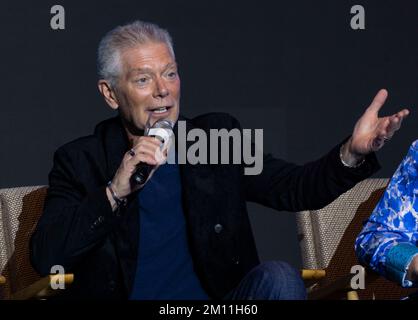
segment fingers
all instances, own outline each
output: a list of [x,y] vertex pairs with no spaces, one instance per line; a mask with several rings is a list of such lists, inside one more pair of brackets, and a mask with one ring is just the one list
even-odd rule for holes
[[374,98],[372,102],[368,108],[367,107],[367,111],[372,112],[377,114],[385,102],[388,96],[388,93],[386,89],[381,89]]
[[133,150],[135,154],[145,153],[148,154],[153,154],[157,152],[160,148],[160,146],[155,146],[155,145],[145,142],[139,144],[130,150]]
[[408,109],[404,109],[400,111],[395,115],[398,116],[400,119],[401,117],[401,120],[409,115],[409,113],[410,113]]
[[128,165],[131,169],[141,162],[144,162],[148,164],[153,165],[161,164],[165,161],[165,157],[161,149],[161,143],[159,140],[152,137],[147,137],[143,136],[137,140],[137,144],[130,150],[128,152],[125,159]]
[[133,140],[131,142],[134,148],[139,145],[144,143],[145,144],[151,144],[156,146],[160,146],[161,145],[161,141],[154,137],[146,136],[142,136],[137,138],[136,138]]
[[393,116],[389,118],[389,123],[387,127],[387,135],[391,137],[394,133],[396,131],[400,128],[402,122],[402,118],[396,115]]
[[385,138],[384,140],[383,138],[379,136],[372,140],[371,150],[374,152],[378,151],[381,147],[382,148],[385,142]]
[[133,154],[129,154],[127,158],[126,157],[125,162],[130,173],[131,172],[132,172],[139,163],[146,163],[150,165],[155,165],[158,163],[157,156],[156,156],[158,151],[141,147],[137,149],[137,151]]
[[389,117],[384,117],[386,118],[381,119],[377,130],[376,131],[376,139],[380,140],[384,142],[388,138],[388,134],[389,130],[388,129],[390,125],[391,122]]
[[399,112],[389,117],[386,117],[380,120],[379,128],[375,137],[372,143],[372,147],[373,151],[377,151],[384,145],[386,141],[392,138],[396,131],[400,129],[403,119],[408,116],[410,110],[404,109]]
[[409,110],[405,109],[387,118],[384,128],[383,136],[386,138],[391,139],[394,134],[397,130],[399,130],[402,124],[403,119],[409,115]]
[[122,161],[112,180],[112,185],[115,192],[121,197],[128,195],[139,187],[139,186],[132,187],[130,181],[132,175],[140,162],[146,163],[157,168],[161,161],[161,159],[165,159],[160,148],[161,142],[153,137],[142,136],[133,141],[135,145],[130,150],[126,152]]

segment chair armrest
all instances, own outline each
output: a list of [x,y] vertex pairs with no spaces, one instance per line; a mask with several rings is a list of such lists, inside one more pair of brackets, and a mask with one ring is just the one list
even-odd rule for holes
[[0,284],[2,284],[6,283],[6,278],[5,277],[0,275]]
[[326,271],[322,269],[301,269],[301,276],[303,280],[319,280],[325,277],[326,275]]
[[351,291],[353,290],[350,285],[353,275],[349,273],[346,275],[342,276],[334,281],[316,289],[312,290],[308,295],[308,299],[312,300],[323,299],[336,292],[341,291]]
[[64,277],[64,282],[66,286],[72,283],[74,279],[74,274],[63,274],[65,275],[57,274],[53,274],[42,278],[24,289],[17,292],[10,297],[11,300],[25,300],[34,298],[39,299],[45,298],[53,295],[60,291],[59,288],[55,290],[51,288],[50,284],[59,282],[60,277]]

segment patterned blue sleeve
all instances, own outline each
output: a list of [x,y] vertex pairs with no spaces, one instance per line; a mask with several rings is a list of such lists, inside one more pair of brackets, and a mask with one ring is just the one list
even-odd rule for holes
[[418,254],[417,242],[418,236],[418,195],[418,139],[411,146],[407,155],[398,167],[378,204],[366,222],[363,229],[356,239],[355,248],[357,256],[361,263],[369,266],[375,271],[391,280],[396,281],[404,287],[410,287],[414,285],[411,281],[405,279],[408,266],[414,256]]

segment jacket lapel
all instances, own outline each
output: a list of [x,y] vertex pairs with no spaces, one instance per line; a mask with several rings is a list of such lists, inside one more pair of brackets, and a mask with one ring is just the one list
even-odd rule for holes
[[[131,291],[135,275],[138,250],[139,234],[139,208],[136,191],[128,197],[128,205],[121,213],[120,220],[113,233],[114,242],[123,276],[128,295]],[[115,117],[104,122],[102,126],[99,125],[97,131],[103,141],[106,159],[106,169],[108,181],[113,178],[122,161],[125,154],[130,149],[130,144],[125,130],[119,117]]]

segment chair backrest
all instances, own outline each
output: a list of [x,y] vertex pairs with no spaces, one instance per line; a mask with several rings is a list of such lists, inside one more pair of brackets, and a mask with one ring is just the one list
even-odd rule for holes
[[[298,237],[302,255],[303,267],[310,269],[326,269],[327,275],[323,285],[329,284],[342,277],[349,275],[351,267],[359,264],[355,254],[354,247],[355,239],[362,229],[364,221],[368,218],[383,194],[390,179],[366,179],[342,195],[329,205],[320,210],[304,211],[297,214]],[[359,290],[359,297],[365,299],[398,299],[409,294],[411,290],[403,289],[395,283],[387,280],[372,273],[368,272],[368,282],[365,290]]]
[[28,286],[40,278],[31,266],[29,258],[29,241],[38,220],[42,212],[47,188],[46,186],[30,186],[23,187],[0,189],[0,274],[6,277],[6,284],[0,287],[0,299],[6,299],[12,294]]
[[[298,237],[302,255],[303,267],[311,269],[325,269],[329,264],[345,231],[355,216],[361,204],[369,200],[373,193],[386,187],[389,179],[366,179],[358,184],[350,190],[343,194],[333,202],[320,210],[304,211],[298,213],[296,217],[298,230]],[[374,208],[373,204],[371,208],[366,207],[368,217]]]

